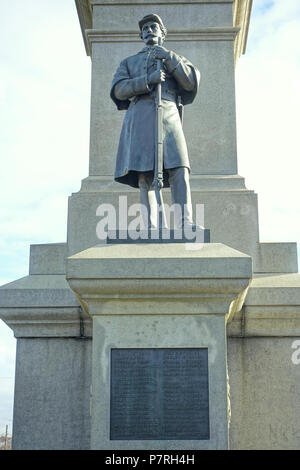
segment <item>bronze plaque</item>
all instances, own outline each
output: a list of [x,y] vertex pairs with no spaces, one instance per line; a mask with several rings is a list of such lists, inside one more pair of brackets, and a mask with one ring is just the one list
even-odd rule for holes
[[178,440],[209,439],[209,398],[208,375],[208,348],[134,349],[111,349],[111,393],[110,416],[110,439],[115,440]]

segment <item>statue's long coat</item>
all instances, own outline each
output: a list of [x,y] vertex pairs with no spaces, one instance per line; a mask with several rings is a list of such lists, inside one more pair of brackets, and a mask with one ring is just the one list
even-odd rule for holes
[[[111,97],[116,104],[119,110],[127,109],[120,137],[116,161],[115,176],[116,181],[138,188],[138,172],[154,171],[156,114],[155,103],[155,87],[148,86],[148,77],[157,66],[152,53],[153,49],[148,46],[137,54],[122,61],[113,78],[111,90]],[[200,72],[187,59],[170,51],[170,59],[163,61],[166,73],[166,81],[162,83],[163,129],[163,154],[164,170],[182,166],[190,168],[186,143],[177,106],[179,95],[184,106],[193,102],[199,86]],[[168,186],[168,173],[164,171],[164,185]]]

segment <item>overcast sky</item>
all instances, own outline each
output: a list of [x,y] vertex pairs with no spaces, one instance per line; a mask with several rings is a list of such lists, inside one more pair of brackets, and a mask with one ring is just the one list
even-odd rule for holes
[[[9,2],[0,0],[0,104],[1,108],[0,171],[0,285],[15,280],[28,274],[29,244],[66,241],[67,199],[70,194],[79,190],[81,181],[88,173],[90,82],[90,60],[85,53],[74,0],[16,0]],[[300,246],[300,203],[299,190],[300,158],[299,127],[300,93],[300,0],[254,0],[246,54],[239,59],[236,72],[238,155],[239,175],[246,177],[246,187],[258,193],[261,241],[297,241]],[[9,328],[0,320],[0,433],[8,423],[11,431],[15,341]]]

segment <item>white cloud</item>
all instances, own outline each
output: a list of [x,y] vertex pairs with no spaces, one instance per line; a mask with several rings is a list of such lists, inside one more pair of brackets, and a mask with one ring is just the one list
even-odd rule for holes
[[[300,5],[298,1],[289,0],[282,2],[258,2],[261,8],[254,8],[249,33],[247,53],[239,61],[236,74],[238,149],[239,153],[239,173],[245,176],[248,188],[257,191],[259,198],[260,231],[262,240],[293,241],[300,240],[300,199],[299,188],[300,158],[299,129],[300,89]],[[272,5],[265,10],[262,3]]]
[[[1,7],[2,19],[0,31],[1,57],[1,78],[0,87],[1,111],[0,124],[2,137],[0,141],[0,173],[1,177],[0,220],[0,233],[8,251],[15,248],[16,241],[23,239],[28,243],[66,241],[67,199],[71,192],[79,190],[81,181],[88,173],[90,78],[90,58],[86,57],[81,36],[75,5],[73,1],[63,2],[57,0],[45,2],[17,0]],[[9,274],[9,262],[7,257],[1,265],[1,275],[6,278]]]

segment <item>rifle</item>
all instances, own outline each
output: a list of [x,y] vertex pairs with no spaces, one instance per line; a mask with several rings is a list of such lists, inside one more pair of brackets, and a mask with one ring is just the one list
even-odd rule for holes
[[[156,108],[156,121],[155,138],[155,155],[154,178],[152,184],[154,188],[156,198],[158,215],[158,228],[167,227],[161,188],[163,188],[163,112],[161,94],[161,83],[158,83],[156,89],[156,96],[155,100]],[[161,70],[163,66],[161,61],[163,60],[157,59],[157,70]],[[159,38],[158,45],[161,45],[161,38]]]

